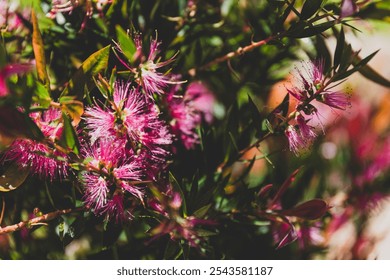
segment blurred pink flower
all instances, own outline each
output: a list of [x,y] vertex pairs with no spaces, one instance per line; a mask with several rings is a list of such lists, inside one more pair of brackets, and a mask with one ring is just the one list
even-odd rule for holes
[[203,120],[210,124],[213,120],[214,116],[214,108],[216,101],[212,92],[202,83],[198,81],[199,82],[192,82],[188,87],[183,98],[175,96],[175,92],[171,92],[167,98],[168,105],[172,119],[171,124],[174,134],[178,136],[186,149],[191,149],[195,147],[195,145],[199,143],[199,137],[196,130],[201,124]]
[[3,97],[9,94],[9,91],[6,83],[6,79],[11,76],[15,74],[20,74],[25,73],[32,70],[33,66],[30,64],[9,64],[4,66],[4,67],[0,69],[0,97]]

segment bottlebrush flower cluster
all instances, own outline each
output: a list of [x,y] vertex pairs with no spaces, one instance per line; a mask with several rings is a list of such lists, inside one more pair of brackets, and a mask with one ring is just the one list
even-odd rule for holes
[[309,61],[304,64],[301,69],[296,69],[295,78],[295,82],[292,88],[287,89],[288,94],[297,100],[297,104],[294,112],[292,113],[290,118],[295,120],[295,124],[289,124],[285,130],[285,134],[288,139],[290,150],[299,155],[302,151],[307,151],[313,142],[317,135],[315,131],[315,128],[308,124],[312,117],[315,116],[321,122],[319,118],[320,113],[318,109],[313,103],[318,102],[322,103],[334,109],[346,110],[350,103],[349,98],[345,93],[337,91],[332,91],[329,87],[332,82],[332,79],[327,79],[324,75],[324,63],[321,59],[314,62]]

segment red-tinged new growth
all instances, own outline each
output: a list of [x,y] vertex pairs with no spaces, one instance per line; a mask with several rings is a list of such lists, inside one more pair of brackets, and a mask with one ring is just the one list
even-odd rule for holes
[[[32,174],[37,175],[42,178],[51,180],[59,178],[65,178],[68,174],[67,155],[60,151],[43,143],[28,139],[16,139],[5,154],[5,159],[15,161],[21,168],[29,168]],[[45,137],[53,142],[59,140],[63,130],[62,119],[62,114],[60,110],[51,108],[44,112],[31,113],[30,116],[40,129]]]
[[87,165],[87,170],[82,179],[85,186],[84,203],[90,209],[97,215],[105,215],[106,219],[110,219],[115,218],[116,221],[122,221],[130,217],[130,213],[124,208],[124,200],[127,194],[142,201],[144,195],[142,190],[136,183],[140,182],[142,177],[142,167],[139,161],[133,157],[126,157],[125,148],[118,142],[113,139],[106,138],[100,140],[89,148],[85,149],[83,153],[86,158],[90,160]]

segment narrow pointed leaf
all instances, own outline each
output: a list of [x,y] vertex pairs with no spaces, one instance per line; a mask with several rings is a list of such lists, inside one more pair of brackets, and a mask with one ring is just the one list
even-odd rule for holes
[[337,39],[337,43],[334,55],[334,59],[333,63],[335,69],[336,68],[340,65],[341,57],[343,53],[343,50],[345,46],[345,36],[343,28],[341,28],[341,30],[339,34]]
[[309,19],[311,17],[320,9],[322,2],[322,0],[306,0],[302,8],[300,19],[303,20]]
[[121,26],[117,25],[116,28],[117,38],[119,42],[119,44],[123,52],[127,59],[131,62],[134,60],[134,54],[136,53],[136,49],[137,50],[135,45],[134,42],[123,29]]
[[68,116],[64,113],[62,114],[63,120],[63,131],[60,140],[60,144],[65,148],[75,153],[76,155],[79,154],[79,144],[77,136],[73,126],[72,127],[71,121]]
[[38,79],[44,84],[47,89],[50,89],[50,83],[48,75],[46,68],[46,61],[43,41],[39,28],[38,24],[38,20],[34,11],[35,10],[32,10],[31,19],[32,19],[33,29],[32,42],[35,59],[36,63],[36,67],[38,76]]

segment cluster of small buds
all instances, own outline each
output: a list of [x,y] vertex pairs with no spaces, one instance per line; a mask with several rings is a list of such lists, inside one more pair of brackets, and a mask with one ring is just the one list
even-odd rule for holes
[[324,68],[324,63],[321,59],[315,62],[307,62],[301,71],[297,69],[296,77],[297,83],[291,88],[287,89],[288,94],[289,94],[297,100],[296,109],[294,113],[296,125],[288,125],[285,131],[285,134],[289,141],[290,150],[294,152],[297,156],[301,152],[308,149],[311,145],[316,137],[316,134],[313,127],[307,124],[311,120],[304,117],[314,115],[318,117],[318,108],[313,105],[311,101],[316,101],[325,104],[333,109],[346,110],[350,103],[349,98],[346,94],[338,91],[332,91],[327,89],[328,83],[326,82],[326,78],[323,74]]

